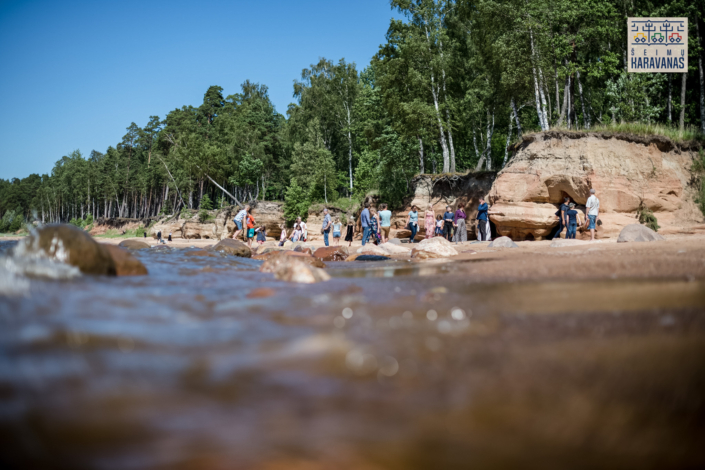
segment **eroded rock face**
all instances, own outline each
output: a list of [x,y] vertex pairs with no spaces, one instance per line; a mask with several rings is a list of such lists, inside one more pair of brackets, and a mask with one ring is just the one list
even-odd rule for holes
[[[191,221],[184,223],[182,229],[182,238],[189,239],[219,239],[216,227],[216,223],[208,223],[192,222]],[[165,238],[163,233],[163,238]]]
[[518,246],[510,237],[502,236],[492,241],[487,247],[494,248],[517,248]]
[[624,227],[620,233],[617,241],[618,243],[627,242],[646,242],[664,240],[665,238],[646,226],[639,224],[631,224]]
[[115,262],[108,249],[103,245],[96,242],[92,237],[82,230],[71,225],[62,225],[47,225],[34,230],[14,248],[14,256],[46,256],[76,267],[83,273],[87,274],[108,275],[117,275]]
[[250,248],[244,243],[238,240],[237,241],[229,238],[222,240],[212,247],[214,250],[224,252],[235,256],[248,258],[252,257],[252,252]]
[[495,225],[498,233],[518,240],[543,238],[549,235],[558,223],[555,213],[564,196],[570,197],[582,210],[590,194],[589,189],[594,188],[600,201],[600,217],[605,223],[598,235],[606,237],[616,236],[625,225],[633,222],[636,211],[642,203],[654,212],[660,222],[698,223],[702,217],[695,209],[688,188],[690,178],[689,169],[695,153],[679,150],[666,138],[631,138],[598,134],[578,134],[567,132],[546,132],[525,137],[512,160],[498,175],[488,196],[492,211],[501,211],[504,215],[490,215],[490,219]]
[[341,246],[331,246],[329,247],[323,247],[318,249],[313,253],[313,257],[321,260],[322,261],[345,261],[349,255],[347,247]]
[[273,273],[276,279],[289,282],[309,284],[326,281],[331,277],[322,269],[309,265],[304,261],[302,256],[290,256],[283,253],[276,253],[263,263],[259,270],[262,272],[269,272]]
[[135,250],[144,249],[149,249],[150,245],[142,241],[134,240],[124,240],[119,243],[119,246],[123,248]]

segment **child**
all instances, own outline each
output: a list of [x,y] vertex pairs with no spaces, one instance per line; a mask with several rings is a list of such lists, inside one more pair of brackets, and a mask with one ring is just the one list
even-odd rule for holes
[[263,245],[266,240],[266,227],[263,225],[256,230],[257,234],[257,236],[256,240],[259,245]]
[[255,236],[255,219],[252,213],[252,209],[251,212],[247,214],[247,239],[248,247],[252,247],[252,242]]
[[333,232],[334,246],[338,246],[340,241],[341,235],[341,229],[342,223],[341,225],[340,220],[337,216],[336,218],[333,225]]
[[286,239],[287,235],[286,226],[285,224],[282,224],[280,225],[281,231],[279,246],[281,247],[284,246]]
[[443,234],[443,224],[444,226],[443,220],[441,215],[436,216],[436,221],[435,236],[442,236]]
[[347,230],[345,240],[349,242],[349,246],[351,246],[353,240],[354,234],[354,220],[352,217],[348,218]]
[[295,223],[292,233],[291,241],[295,243],[295,242],[299,241],[299,240],[302,235],[302,229],[300,225],[301,224]]

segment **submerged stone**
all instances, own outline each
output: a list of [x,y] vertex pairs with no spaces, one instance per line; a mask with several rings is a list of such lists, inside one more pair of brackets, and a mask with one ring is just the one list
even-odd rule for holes
[[126,250],[117,246],[105,244],[107,245],[103,245],[109,252],[114,262],[116,271],[116,275],[121,276],[148,275],[148,272],[145,266],[136,258]]
[[322,261],[345,261],[349,255],[348,249],[343,246],[331,246],[329,247],[323,247],[316,250],[313,254],[314,258],[320,259]]
[[145,242],[137,240],[123,240],[117,245],[123,248],[136,250],[143,249],[149,249],[150,245]]
[[224,252],[235,256],[248,258],[252,257],[252,250],[244,243],[238,240],[227,238],[217,243],[213,248],[214,250]]
[[[260,268],[261,272],[273,273],[276,279],[288,282],[301,283],[308,284],[326,281],[330,279],[330,275],[323,270],[307,263],[305,257],[293,256],[288,256],[282,253],[278,253],[264,262]],[[310,257],[312,259],[320,262],[320,260]]]

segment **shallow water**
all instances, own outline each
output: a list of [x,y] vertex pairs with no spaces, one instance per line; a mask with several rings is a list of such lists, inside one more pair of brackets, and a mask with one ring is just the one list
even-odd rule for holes
[[[2,271],[0,297],[0,436],[5,445],[1,459],[15,468],[344,469],[348,468],[391,469],[530,467],[551,468],[694,467],[704,463],[700,445],[705,437],[705,286],[702,281],[636,281],[481,284],[463,280],[461,263],[328,263],[332,281],[313,285],[290,285],[258,271],[260,262],[197,249],[160,248],[133,252],[149,268],[149,276],[120,278],[73,276],[50,279],[34,271],[28,276]],[[11,245],[0,241],[0,254]]]

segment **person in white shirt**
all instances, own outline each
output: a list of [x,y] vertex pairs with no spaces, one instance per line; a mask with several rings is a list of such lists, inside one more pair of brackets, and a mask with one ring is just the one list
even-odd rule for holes
[[237,239],[237,237],[243,229],[246,224],[246,216],[249,211],[250,207],[248,204],[242,210],[238,212],[238,213],[233,220],[236,226],[236,229],[232,237],[233,239]]
[[590,230],[591,234],[591,241],[594,241],[595,237],[596,223],[598,219],[600,203],[599,200],[595,195],[595,189],[590,189],[590,193],[591,195],[588,199],[586,203],[587,214],[586,227]]
[[307,225],[306,223],[302,221],[301,217],[298,217],[296,221],[300,228],[301,234],[299,240],[302,241],[306,242],[308,238],[307,237]]

